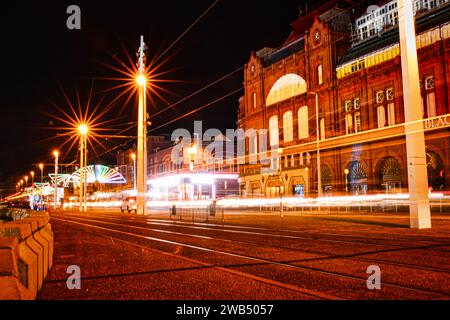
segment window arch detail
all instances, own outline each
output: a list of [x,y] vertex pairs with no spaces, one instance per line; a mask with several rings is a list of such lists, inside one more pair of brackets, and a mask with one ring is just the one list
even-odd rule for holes
[[307,88],[306,81],[300,76],[296,74],[286,74],[277,80],[270,90],[266,100],[266,106],[269,106],[279,102],[307,92]]

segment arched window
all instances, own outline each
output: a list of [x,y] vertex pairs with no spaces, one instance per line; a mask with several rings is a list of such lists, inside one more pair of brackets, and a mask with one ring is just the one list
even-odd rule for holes
[[274,146],[279,145],[279,134],[278,121],[278,117],[275,115],[269,119],[269,132],[270,146]]
[[306,106],[302,106],[298,111],[298,138],[301,139],[307,138],[309,135],[309,130],[308,111],[308,107]]
[[283,114],[283,134],[284,142],[289,142],[293,140],[293,118],[292,111],[288,111]]
[[306,82],[303,78],[298,75],[294,74],[286,74],[277,80],[270,90],[266,100],[266,105],[268,106],[301,94],[306,93],[307,89],[306,86]]

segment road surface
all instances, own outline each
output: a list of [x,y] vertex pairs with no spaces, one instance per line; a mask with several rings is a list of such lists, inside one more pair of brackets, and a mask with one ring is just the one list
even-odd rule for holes
[[[450,299],[450,220],[448,216],[434,216],[432,230],[412,230],[408,228],[408,216],[379,214],[361,215],[318,213],[288,214],[282,219],[275,213],[225,214],[223,222],[221,216],[201,220],[196,215],[193,222],[187,211],[183,217],[157,213],[146,216],[102,210],[83,213],[72,211],[51,212],[51,222],[55,238],[54,265],[38,295],[39,299],[305,299]],[[81,290],[67,289],[67,267],[75,264],[81,269]],[[381,271],[381,289],[369,290],[367,286],[367,268],[374,265],[379,266]]]

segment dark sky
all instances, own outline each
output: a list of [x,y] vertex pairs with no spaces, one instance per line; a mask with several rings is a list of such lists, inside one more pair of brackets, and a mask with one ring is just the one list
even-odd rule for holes
[[[214,0],[166,1],[128,1],[11,1],[2,3],[0,24],[1,40],[1,83],[0,188],[13,187],[19,178],[33,169],[32,163],[53,161],[50,155],[52,149],[62,143],[61,139],[46,140],[58,132],[45,127],[62,125],[44,113],[62,115],[50,102],[66,107],[60,87],[74,100],[77,89],[83,102],[87,99],[89,87],[94,78],[94,100],[99,100],[102,95],[101,90],[120,83],[101,79],[107,77],[120,77],[118,73],[104,66],[101,62],[118,66],[113,57],[125,60],[124,46],[134,60],[140,35],[144,34],[151,56],[166,49]],[[290,24],[298,15],[299,7],[306,2],[297,0],[267,1],[253,0],[221,0],[167,55],[174,55],[161,71],[175,69],[165,77],[181,81],[177,83],[164,85],[174,94],[163,94],[169,103],[173,103],[246,63],[252,50],[258,50],[265,46],[278,47],[290,34]],[[169,133],[177,127],[191,128],[193,120],[204,120],[204,127],[234,128],[240,92],[227,99],[156,133]],[[154,128],[188,111],[220,97],[242,86],[242,71],[192,99],[177,105],[174,111],[164,113],[152,120]],[[82,30],[76,31],[66,29],[66,8],[72,4],[80,5],[82,15]],[[114,126],[132,121],[137,117],[132,103],[119,115],[120,103],[106,115],[104,119],[115,119]],[[149,114],[165,107],[164,102],[159,101],[149,107]],[[113,99],[119,92],[114,91],[104,95],[105,102]],[[102,161],[109,162],[115,160],[111,154],[104,154]],[[76,159],[73,149],[71,154],[66,156],[64,163]],[[106,142],[111,147],[123,141],[123,139]],[[136,134],[134,129],[126,134]],[[100,147],[98,153],[104,152]]]

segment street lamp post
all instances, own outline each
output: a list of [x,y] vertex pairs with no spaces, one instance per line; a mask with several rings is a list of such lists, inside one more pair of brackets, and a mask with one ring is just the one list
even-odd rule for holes
[[131,157],[133,161],[133,182],[134,194],[136,194],[137,190],[136,172],[136,154],[132,152]]
[[86,162],[87,156],[87,140],[88,128],[86,124],[81,124],[78,128],[79,133],[80,137],[80,188],[79,193],[80,211],[85,212],[87,211],[86,200],[87,187],[86,189],[87,182]]
[[145,45],[143,36],[140,37],[140,45],[138,53],[138,74],[136,80],[138,87],[139,102],[138,105],[138,130],[137,153],[137,214],[145,215],[147,210],[146,200],[147,180],[147,122],[146,99],[146,84],[147,80],[145,74]]
[[54,157],[55,157],[54,176],[54,209],[58,208],[57,207],[57,196],[58,178],[58,163],[59,153],[56,149],[53,153]]
[[316,143],[317,163],[316,161],[317,169],[317,174],[318,194],[318,198],[322,196],[323,192],[322,191],[321,168],[320,151],[320,138],[319,117],[318,98],[318,94],[315,92],[310,91],[309,93],[315,95],[315,104],[316,124]]
[[28,176],[24,176],[25,184],[25,188],[29,187],[27,185],[28,180]]
[[348,168],[345,168],[344,170],[345,180],[345,184],[346,200],[346,212],[348,212],[348,198],[347,200],[348,194],[348,176],[349,172]]
[[348,192],[348,177],[349,171],[346,167],[346,169],[344,169],[345,181],[345,186],[346,196]]
[[39,168],[41,172],[41,178],[40,185],[41,183],[40,187],[41,189],[40,196],[40,207],[42,211],[43,205],[43,170],[44,166],[41,162],[39,165]]
[[282,148],[278,148],[278,156],[279,154],[278,161],[279,174],[280,182],[279,192],[280,202],[280,215],[282,219],[284,216],[283,204],[282,193],[284,190],[282,190],[282,188],[284,189],[283,184],[282,172],[281,157],[283,150]]
[[36,172],[32,171],[30,173],[32,181],[31,182],[31,186],[35,185],[34,184],[34,177],[35,173]]

